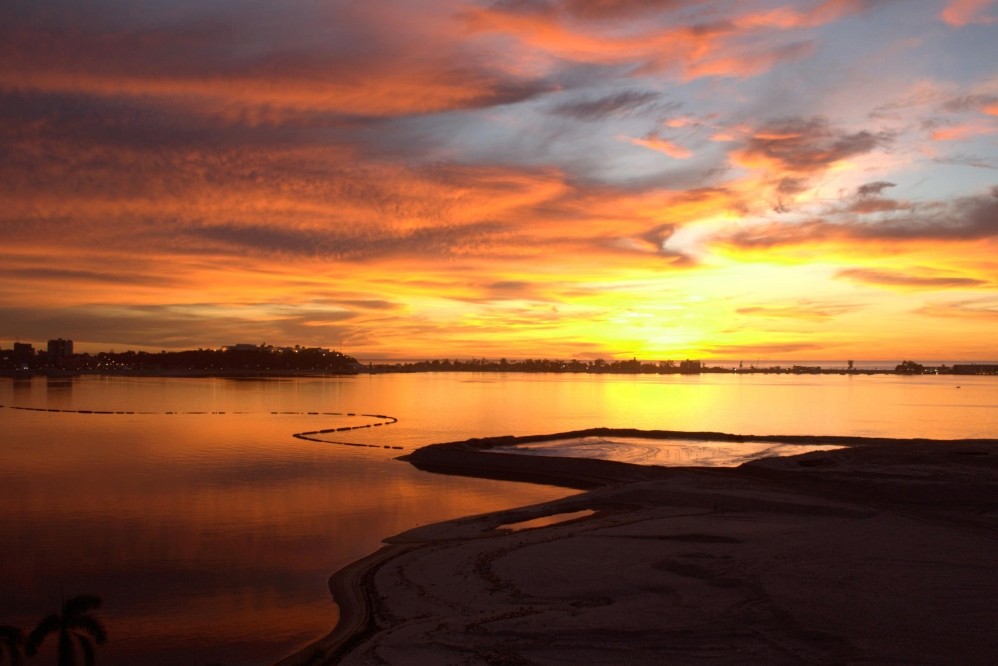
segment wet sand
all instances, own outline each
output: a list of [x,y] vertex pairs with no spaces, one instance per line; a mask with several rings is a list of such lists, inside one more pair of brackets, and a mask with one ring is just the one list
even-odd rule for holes
[[[500,453],[503,445],[538,438],[499,438],[425,447],[406,457],[412,464],[431,471],[545,482],[589,490],[556,502],[426,526],[390,538],[383,549],[335,574],[330,583],[342,619],[330,636],[280,664],[461,664],[998,663],[998,440],[931,441],[848,438],[800,438],[822,443],[849,443],[849,448],[751,462],[735,468],[671,468],[630,465],[599,460],[544,458]],[[562,523],[517,532],[503,526],[538,517],[583,510],[596,513]],[[632,437],[637,431],[586,431]]]

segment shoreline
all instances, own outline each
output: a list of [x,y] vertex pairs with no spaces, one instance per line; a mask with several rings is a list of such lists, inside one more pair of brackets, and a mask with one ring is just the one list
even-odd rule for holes
[[[998,591],[998,439],[952,440],[757,436],[602,428],[549,435],[473,439],[423,447],[401,458],[426,471],[546,483],[586,491],[560,500],[420,527],[386,539],[384,547],[334,574],[329,585],[342,616],[330,635],[277,663],[281,666],[335,663],[420,656],[427,663],[447,663],[461,654],[473,663],[558,663],[559,654],[597,655],[648,664],[661,658],[684,663],[720,663],[733,659],[831,662],[914,658],[939,664],[957,654],[964,663],[989,663],[998,653],[998,640],[989,632],[998,616],[988,602]],[[508,444],[590,435],[847,444],[849,448],[753,461],[734,468],[656,467],[592,459],[528,457],[491,451]],[[584,509],[596,512],[590,516],[520,532],[503,529],[502,525]],[[682,612],[656,631],[648,620],[676,612],[672,606],[661,607],[664,596],[681,602]],[[918,638],[928,631],[923,610],[933,610],[936,654]],[[676,622],[693,623],[667,642],[656,637]],[[895,627],[878,626],[873,609],[882,606],[896,621]],[[929,569],[933,583],[904,581]],[[653,595],[644,589],[653,579],[662,588]],[[883,590],[870,582],[893,581]],[[699,625],[690,618],[712,617]],[[639,584],[631,574],[645,572]]]

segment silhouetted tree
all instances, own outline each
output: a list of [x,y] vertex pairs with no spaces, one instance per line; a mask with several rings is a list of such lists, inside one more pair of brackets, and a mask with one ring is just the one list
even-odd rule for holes
[[101,601],[99,597],[91,595],[79,595],[63,602],[61,614],[52,614],[43,619],[30,633],[26,642],[26,651],[29,656],[33,656],[49,633],[57,633],[59,637],[58,650],[58,666],[76,666],[76,644],[84,656],[84,666],[93,666],[95,662],[94,644],[104,644],[107,639],[106,630],[101,622],[88,613],[100,607]]
[[19,628],[8,625],[0,625],[0,665],[4,662],[5,654],[9,657],[11,666],[21,666],[23,662],[24,632]]
[[924,366],[915,362],[909,360],[905,360],[895,368],[895,372],[901,374],[923,374],[925,370]]

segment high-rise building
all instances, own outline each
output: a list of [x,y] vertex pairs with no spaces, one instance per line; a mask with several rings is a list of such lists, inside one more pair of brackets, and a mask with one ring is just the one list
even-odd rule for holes
[[55,362],[69,358],[73,355],[73,340],[60,339],[48,340],[47,347],[48,358],[50,362]]

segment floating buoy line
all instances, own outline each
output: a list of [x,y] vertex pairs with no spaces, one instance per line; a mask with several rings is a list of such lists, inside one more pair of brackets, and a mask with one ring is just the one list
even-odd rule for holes
[[[374,422],[293,433],[292,437],[303,440],[326,444],[334,444],[358,447],[403,450],[401,446],[382,445],[337,441],[322,438],[319,436],[334,433],[339,433],[386,426],[397,423],[398,419],[389,415],[356,413],[307,411],[270,411],[269,415],[292,416],[332,416],[376,419]],[[25,411],[93,415],[244,415],[258,414],[261,412],[233,411],[153,411],[61,409],[7,405],[0,405],[0,409],[7,409]]]

